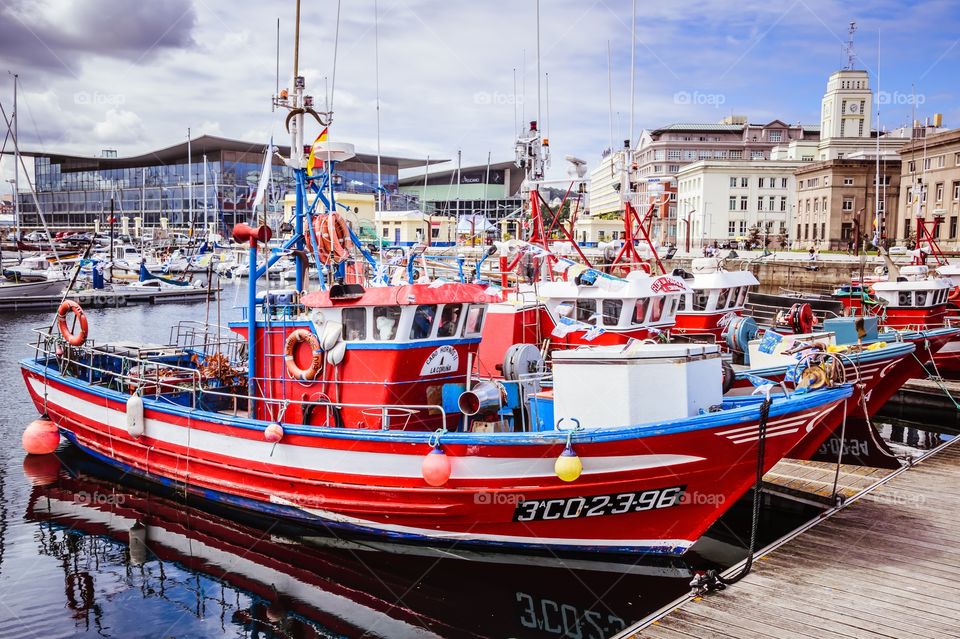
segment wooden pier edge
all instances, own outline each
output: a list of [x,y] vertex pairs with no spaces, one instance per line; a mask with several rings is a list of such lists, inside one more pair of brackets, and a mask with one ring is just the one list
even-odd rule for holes
[[[951,439],[928,451],[912,463],[894,471],[840,504],[825,511],[819,516],[758,551],[754,555],[755,562],[767,556],[839,514],[848,510],[856,503],[901,475],[915,469],[920,465],[954,445],[960,446],[960,436]],[[610,638],[613,639],[640,639],[645,636],[642,631],[658,623],[696,598],[692,593],[688,593],[669,603]],[[736,589],[749,582],[753,574],[746,576],[744,581],[730,587],[729,591],[706,595],[703,599],[717,605],[710,608],[723,608],[724,599],[728,592],[732,595],[736,594]],[[710,636],[724,637],[728,636],[708,626],[683,630],[671,629],[664,633],[657,633],[658,636],[683,636],[693,632],[701,631]],[[720,574],[726,578],[738,573],[746,563],[746,558]],[[776,636],[783,633],[783,629],[771,628],[769,635],[764,633],[751,636]],[[710,610],[703,609],[693,613],[699,618],[709,614]],[[728,631],[735,636],[744,629],[730,627]],[[766,620],[744,620],[747,624],[754,622],[759,625],[765,624]],[[717,617],[728,616],[737,612],[719,612]],[[958,623],[958,633],[960,637],[960,623]],[[805,637],[807,635],[799,634],[795,636]]]

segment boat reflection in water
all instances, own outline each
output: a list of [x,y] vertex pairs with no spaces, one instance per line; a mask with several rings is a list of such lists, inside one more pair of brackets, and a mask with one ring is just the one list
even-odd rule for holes
[[635,557],[628,562],[471,552],[375,542],[346,541],[332,537],[304,536],[304,530],[191,498],[185,503],[180,496],[135,482],[69,448],[62,454],[63,469],[52,455],[45,464],[26,469],[34,481],[26,519],[38,523],[42,554],[58,558],[64,571],[65,603],[75,617],[77,629],[106,634],[134,609],[151,618],[158,637],[208,634],[265,637],[572,637],[583,639],[607,637],[686,591],[693,573],[680,559],[661,559],[639,563]]

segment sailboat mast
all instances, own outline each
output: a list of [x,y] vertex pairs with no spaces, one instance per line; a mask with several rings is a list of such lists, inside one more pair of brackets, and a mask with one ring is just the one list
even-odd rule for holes
[[15,151],[14,176],[14,188],[13,201],[14,207],[14,224],[17,238],[19,241],[20,221],[19,192],[19,183],[20,161],[18,130],[18,122],[19,118],[18,107],[18,75],[13,73],[13,110],[12,114],[14,146]]
[[[879,247],[881,231],[883,227],[880,206],[881,199],[880,198],[881,178],[880,171],[880,128],[881,124],[880,115],[880,99],[877,100],[876,124],[876,166],[875,195],[874,244]],[[880,96],[880,33],[878,28],[877,70],[877,95]]]

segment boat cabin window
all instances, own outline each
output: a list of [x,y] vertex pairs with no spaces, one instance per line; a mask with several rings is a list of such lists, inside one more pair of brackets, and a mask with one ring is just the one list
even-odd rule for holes
[[483,321],[486,309],[485,305],[472,304],[468,308],[463,332],[464,336],[477,336],[481,334],[483,326]]
[[716,310],[721,310],[726,307],[730,290],[725,288],[723,289],[719,289],[718,294],[716,306]]
[[738,294],[736,304],[736,306],[740,307],[744,306],[748,290],[748,286],[740,286]]
[[375,339],[383,341],[394,340],[397,333],[397,328],[401,314],[401,307],[397,306],[379,306],[374,308],[374,335]]
[[575,310],[575,318],[577,321],[593,325],[597,324],[597,300],[593,299],[581,299],[576,301]]
[[458,327],[462,313],[462,306],[457,304],[445,304],[442,310],[437,335],[439,337],[451,337],[456,336]]
[[645,297],[637,299],[634,309],[633,324],[644,324],[646,319],[647,311],[650,302],[650,298]]
[[699,290],[693,294],[693,311],[706,311],[709,295],[707,291]]
[[666,301],[666,297],[662,296],[656,296],[651,299],[650,304],[651,309],[649,322],[653,323],[660,322],[662,317]]
[[685,310],[687,302],[688,294],[683,294],[679,296],[677,308],[677,312]]
[[668,320],[674,316],[676,312],[678,303],[678,296],[674,295],[669,295],[666,299],[663,313],[661,319],[665,321]]
[[346,341],[356,341],[366,339],[366,308],[361,307],[357,308],[344,308],[342,312],[343,338]]
[[623,306],[623,301],[619,299],[606,299],[601,301],[602,307],[602,322],[604,326],[618,326]]
[[414,314],[410,334],[410,339],[415,340],[428,338],[431,334],[433,325],[437,312],[437,305],[418,305]]

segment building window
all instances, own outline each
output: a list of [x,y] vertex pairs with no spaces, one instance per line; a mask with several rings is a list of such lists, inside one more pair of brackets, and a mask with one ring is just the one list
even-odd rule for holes
[[846,212],[852,212],[854,208],[855,200],[854,198],[844,197],[842,205],[842,210]]
[[[912,159],[908,164],[908,169],[910,173],[914,173],[916,170],[916,162]],[[960,161],[958,161],[958,165],[960,165]]]
[[943,201],[944,189],[944,183],[940,182],[935,185],[936,202],[939,203]]
[[758,180],[758,188],[764,188],[765,184],[765,178],[763,177],[759,177]]
[[787,209],[787,197],[785,196],[781,196],[780,201],[780,211],[784,213]]
[[812,155],[804,155],[801,157],[801,161],[806,162],[810,162],[814,161],[814,156]]
[[[742,159],[742,150],[730,150],[729,155],[730,159],[735,159],[737,160]],[[960,161],[958,161],[958,165],[960,165]]]
[[904,238],[909,238],[911,234],[911,221],[908,217],[904,221]]
[[850,177],[844,177],[843,180],[843,185],[846,186],[850,186],[854,185],[854,178]]
[[740,210],[743,211],[747,211],[748,209],[748,200],[747,196],[742,196],[740,199]]
[[776,197],[770,195],[769,200],[769,205],[768,210],[771,211],[775,211]]
[[858,120],[858,137],[863,137],[864,129],[864,118],[863,120],[862,118]]
[[953,215],[950,219],[949,234],[949,239],[957,239],[958,221],[958,217]]
[[755,150],[751,151],[751,159],[754,160],[760,160],[764,159],[764,154],[762,150]]
[[736,210],[737,206],[737,199],[734,195],[729,198],[729,210],[732,211]]
[[783,177],[782,179],[781,177],[781,188],[787,189],[788,185],[788,179],[787,177]]
[[746,234],[747,230],[747,224],[746,220],[740,220],[739,223],[739,232],[741,236]]
[[733,176],[732,175],[729,179],[729,186],[732,188],[736,188],[738,182],[737,177]]
[[741,177],[741,182],[740,186],[743,188],[747,188],[749,185],[749,178],[747,177]]
[[679,171],[680,170],[680,166],[679,165],[671,164],[672,165],[668,165],[668,172],[671,173],[675,173]]
[[804,239],[807,240],[809,239],[809,231],[810,227],[809,223],[808,223],[804,225]]
[[728,222],[728,235],[732,237],[733,236],[735,235],[736,229],[736,222],[732,220]]
[[796,237],[798,240],[801,236],[801,226],[798,222],[797,227]]
[[664,154],[664,150],[662,149],[658,149],[654,151],[654,155],[653,159],[656,161],[662,161],[665,159]]
[[960,201],[960,181],[953,181],[953,201]]
[[825,223],[821,223],[821,238],[825,240],[827,239],[826,234],[826,229],[825,231],[826,226]]
[[667,152],[667,159],[671,161],[679,161],[681,158],[681,151],[678,149],[669,149]]
[[757,210],[759,211],[763,211],[764,209],[764,197],[760,196],[757,201]]
[[777,143],[781,142],[782,136],[782,131],[771,131],[769,135],[770,141]]

